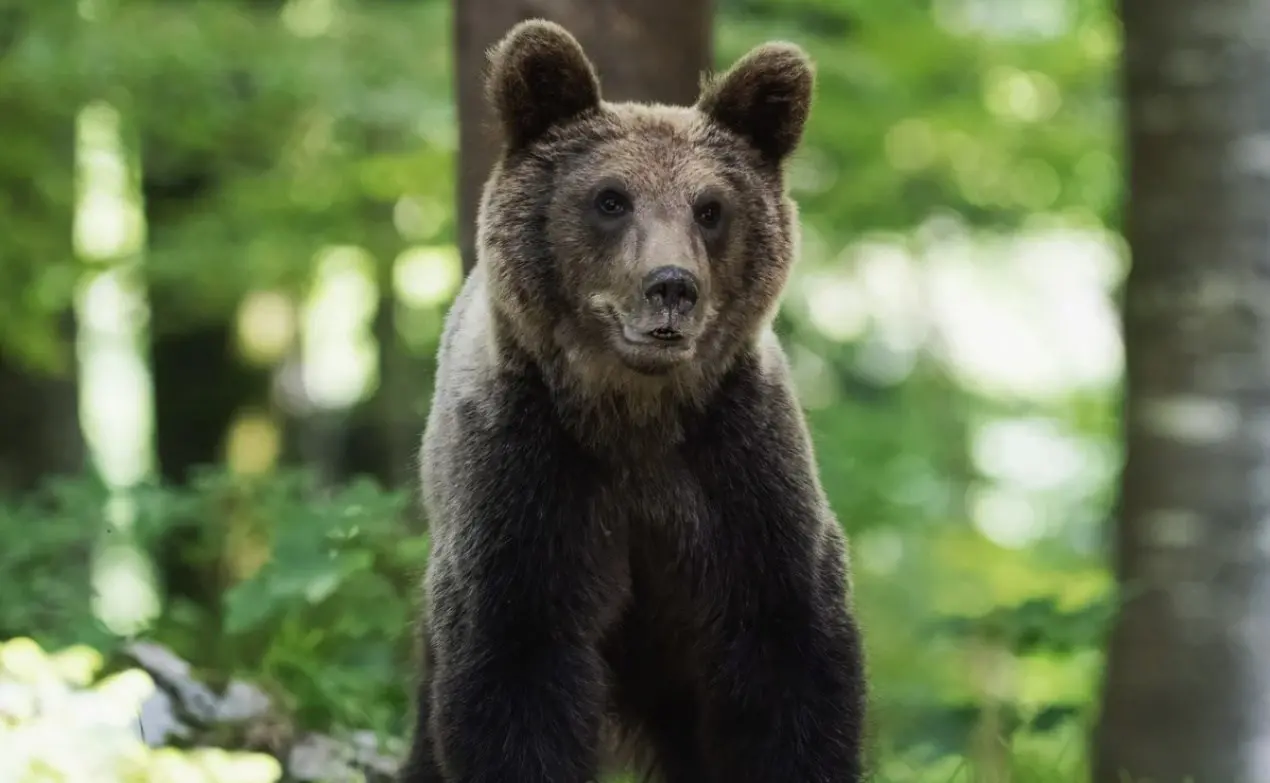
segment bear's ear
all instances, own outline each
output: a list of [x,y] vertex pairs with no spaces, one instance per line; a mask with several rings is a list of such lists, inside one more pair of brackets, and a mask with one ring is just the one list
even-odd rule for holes
[[600,86],[593,67],[577,40],[561,26],[544,20],[533,19],[516,24],[489,52],[489,68],[485,91],[499,119],[508,150],[516,150],[530,144],[553,126],[598,106],[600,102]]
[[717,123],[748,140],[769,162],[780,163],[798,146],[810,109],[814,80],[814,70],[811,60],[801,48],[791,43],[774,42],[758,46],[741,58],[724,74],[708,83],[697,103],[698,108]]

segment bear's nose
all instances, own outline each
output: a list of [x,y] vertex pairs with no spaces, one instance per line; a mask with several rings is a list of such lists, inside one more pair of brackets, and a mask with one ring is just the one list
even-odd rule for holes
[[692,310],[698,300],[698,283],[696,277],[688,270],[675,266],[662,266],[651,271],[644,279],[644,297],[658,309],[664,308],[685,315]]

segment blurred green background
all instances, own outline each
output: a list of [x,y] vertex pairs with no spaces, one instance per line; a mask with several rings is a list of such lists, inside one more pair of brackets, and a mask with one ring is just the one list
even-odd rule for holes
[[[49,647],[88,643],[109,657],[137,637],[168,645],[214,684],[242,677],[273,693],[292,730],[367,730],[398,739],[408,728],[415,603],[428,542],[415,494],[414,453],[426,414],[439,327],[462,277],[455,204],[458,141],[451,6],[442,0],[78,0],[4,0],[0,15],[0,640],[28,636]],[[1121,34],[1109,3],[1091,0],[720,0],[713,10],[714,62],[722,69],[753,44],[778,37],[802,44],[818,63],[818,93],[805,143],[789,172],[803,221],[803,253],[778,322],[808,412],[824,483],[851,540],[858,603],[868,646],[880,781],[1075,780],[1082,776],[1112,582],[1104,566],[1104,532],[1121,460],[1117,411],[1123,357],[1114,299],[1127,265],[1117,217],[1121,183],[1114,74]]]

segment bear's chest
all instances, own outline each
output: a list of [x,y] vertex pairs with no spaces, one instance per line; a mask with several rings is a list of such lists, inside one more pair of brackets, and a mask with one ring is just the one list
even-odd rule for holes
[[591,523],[601,526],[612,539],[616,555],[624,561],[629,583],[629,601],[660,614],[675,614],[675,608],[691,605],[712,552],[711,541],[721,534],[717,504],[712,502],[690,464],[673,452],[650,459],[642,459],[615,466],[598,488]]

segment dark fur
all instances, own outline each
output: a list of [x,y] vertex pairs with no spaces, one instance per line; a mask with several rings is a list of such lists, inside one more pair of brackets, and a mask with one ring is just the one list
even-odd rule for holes
[[[479,229],[480,259],[451,310],[439,357],[438,386],[422,449],[424,497],[433,527],[418,724],[402,783],[582,783],[596,779],[614,738],[669,783],[848,783],[861,779],[865,689],[861,644],[849,609],[846,546],[817,479],[810,441],[770,322],[796,252],[796,211],[784,193],[782,163],[797,144],[811,99],[812,70],[801,50],[785,44],[760,47],[706,87],[696,108],[603,103],[590,65],[575,40],[559,26],[537,21],[519,24],[493,52],[489,93],[504,126],[507,147],[484,192]],[[685,337],[677,353],[621,341],[622,329],[640,333],[672,317],[645,299],[639,282],[651,268],[680,265],[701,280],[699,305],[675,323]],[[634,208],[622,219],[598,219],[593,208],[596,189],[612,186],[630,195]],[[707,230],[693,211],[710,202],[722,208],[719,224]]]

